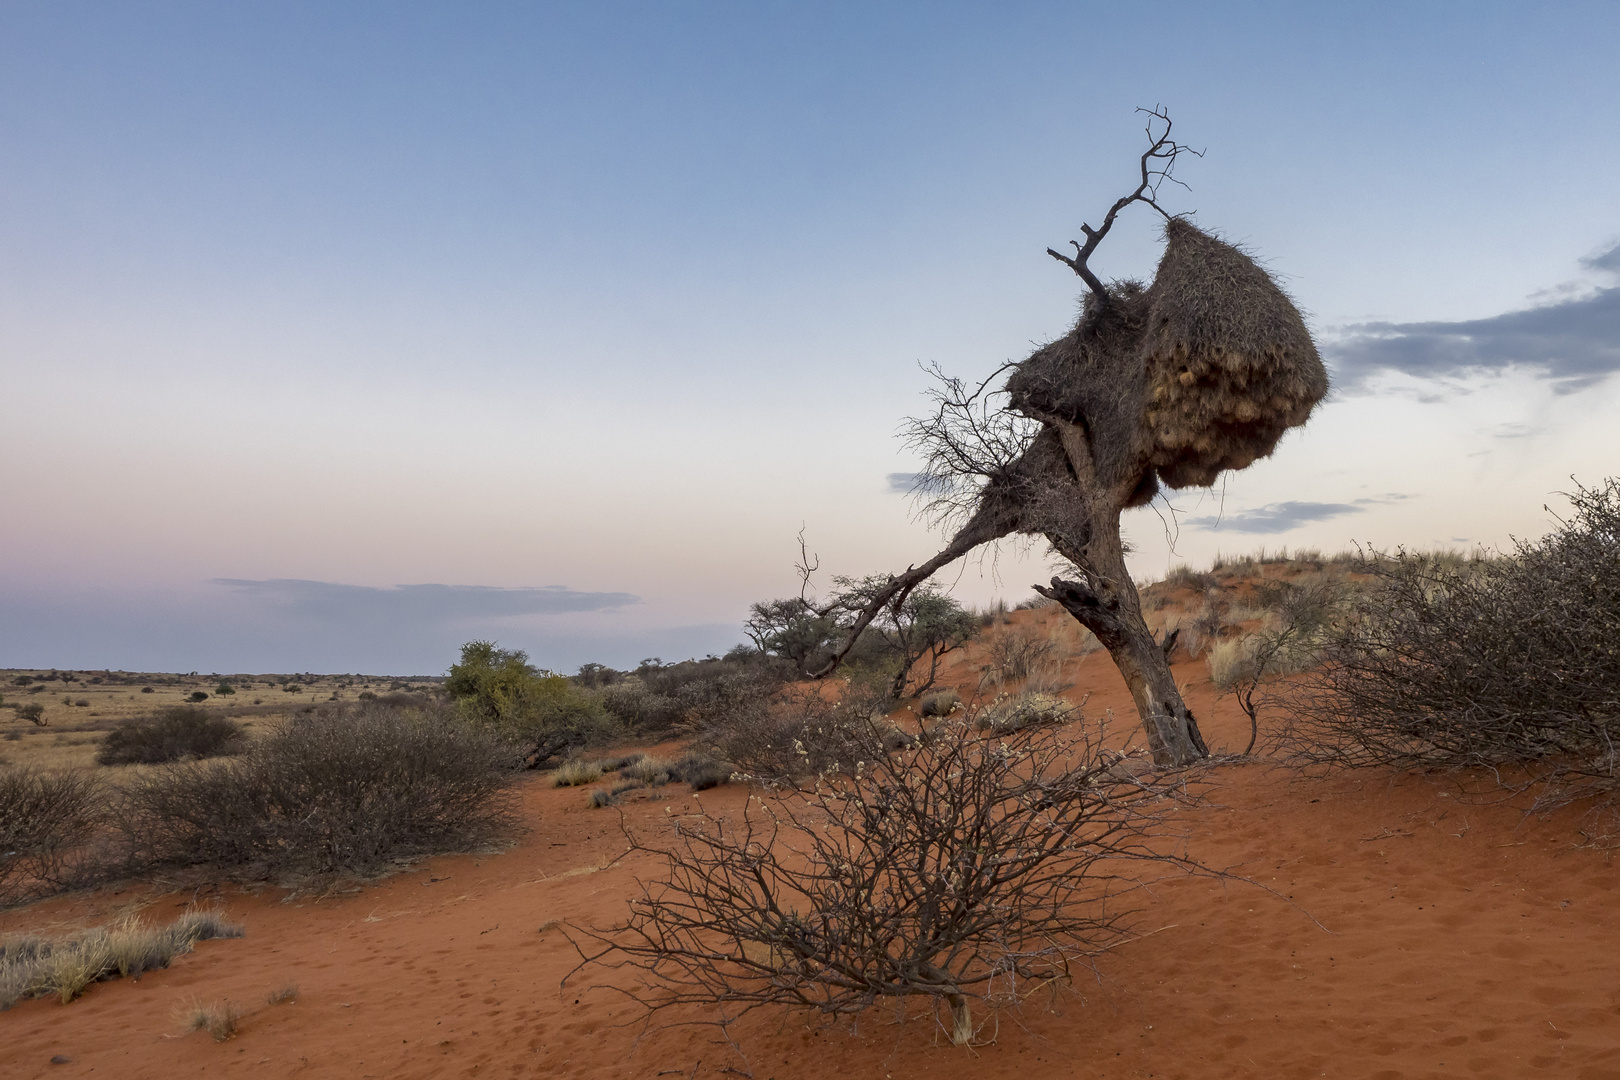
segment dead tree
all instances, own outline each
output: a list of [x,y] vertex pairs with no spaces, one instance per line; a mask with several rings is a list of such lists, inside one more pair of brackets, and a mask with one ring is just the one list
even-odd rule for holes
[[[890,580],[856,619],[841,649],[815,675],[830,674],[870,620],[944,566],[985,544],[1017,534],[1043,537],[1076,571],[1036,590],[1061,604],[1107,648],[1130,688],[1156,761],[1176,765],[1209,753],[1175,683],[1165,649],[1151,636],[1127,565],[1119,518],[1125,509],[1147,505],[1160,489],[1212,484],[1222,470],[1243,468],[1272,452],[1285,430],[1304,423],[1328,389],[1326,372],[1301,315],[1278,285],[1250,256],[1161,208],[1157,195],[1187,147],[1171,139],[1169,114],[1160,108],[1147,111],[1149,147],[1140,158],[1139,185],[1112,205],[1097,229],[1085,224],[1073,257],[1047,249],[1084,281],[1088,289],[1081,316],[1071,331],[974,387],[942,375],[934,414],[912,422],[909,441],[926,459],[921,489],[932,493],[931,512],[959,526],[942,552]],[[1103,284],[1088,263],[1121,211],[1140,202],[1164,215],[1166,247],[1151,285],[1125,279]]]

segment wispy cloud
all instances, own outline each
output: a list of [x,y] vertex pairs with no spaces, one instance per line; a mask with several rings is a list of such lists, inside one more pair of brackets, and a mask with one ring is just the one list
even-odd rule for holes
[[924,472],[897,472],[888,474],[886,478],[890,492],[904,495],[919,494],[932,494],[946,489],[948,485]]
[[1222,516],[1206,516],[1188,519],[1185,524],[1191,527],[1247,534],[1275,534],[1289,531],[1301,525],[1365,511],[1363,506],[1353,504],[1299,501],[1287,501]]
[[609,610],[640,602],[637,596],[620,592],[583,592],[560,586],[514,588],[434,584],[402,585],[384,588],[296,579],[251,580],[220,578],[213,583],[247,596],[270,601],[286,612],[324,619],[367,620],[378,618],[400,618],[438,621],[474,618],[555,614]]
[[[1474,320],[1453,322],[1369,323],[1347,327],[1342,337],[1325,348],[1340,387],[1351,388],[1381,370],[1393,370],[1420,377],[1446,377],[1519,366],[1539,367],[1573,391],[1620,369],[1620,287],[1607,287],[1545,305]],[[1620,275],[1620,245],[1581,261],[1586,270]]]

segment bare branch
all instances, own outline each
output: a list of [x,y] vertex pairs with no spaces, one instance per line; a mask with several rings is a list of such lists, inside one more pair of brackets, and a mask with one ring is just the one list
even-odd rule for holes
[[[1084,223],[1080,229],[1087,239],[1084,245],[1071,240],[1077,254],[1072,258],[1048,247],[1047,253],[1070,268],[1085,281],[1086,285],[1101,303],[1107,304],[1111,299],[1105,287],[1088,265],[1088,260],[1111,229],[1119,213],[1133,203],[1143,202],[1168,219],[1172,216],[1157,202],[1162,182],[1169,181],[1186,188],[1186,184],[1173,175],[1177,158],[1184,153],[1202,158],[1204,151],[1195,150],[1170,138],[1173,124],[1164,106],[1156,106],[1152,109],[1138,108],[1137,112],[1149,114],[1146,129],[1150,145],[1140,158],[1140,179],[1135,191],[1117,200],[1107,212],[1100,227],[1095,229]],[[1155,132],[1157,123],[1163,123],[1163,130]]]

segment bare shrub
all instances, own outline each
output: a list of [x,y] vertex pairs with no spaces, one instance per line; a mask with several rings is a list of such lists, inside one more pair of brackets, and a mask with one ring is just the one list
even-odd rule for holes
[[1513,553],[1498,559],[1437,559],[1407,552],[1364,559],[1357,571],[1374,575],[1375,583],[1325,641],[1323,666],[1301,680],[1287,698],[1284,746],[1302,760],[1356,766],[1481,766],[1505,782],[1504,766],[1517,768],[1518,783],[1546,783],[1549,798],[1620,787],[1615,741],[1620,735],[1620,480],[1612,478],[1596,489],[1579,488],[1570,497],[1575,515],[1537,543],[1519,542]]
[[990,673],[1002,679],[1017,680],[1027,678],[1036,667],[1051,658],[1056,648],[1051,638],[1030,627],[1008,628],[987,638],[987,658]]
[[820,685],[792,687],[772,699],[737,702],[737,706],[710,716],[700,729],[696,746],[747,775],[766,780],[790,780],[833,770],[850,769],[875,732],[888,729],[888,721],[876,719],[888,701],[885,691],[875,683],[851,682],[836,696]]
[[367,704],[297,717],[237,758],[226,762],[181,762],[130,780],[118,805],[116,821],[132,870],[208,866],[238,878],[256,879],[378,873],[410,859],[436,853],[474,849],[507,834],[513,826],[511,749],[497,738],[440,717]]
[[1035,728],[1013,736],[976,734],[965,721],[945,721],[936,738],[892,756],[871,740],[856,772],[750,800],[737,820],[698,814],[679,821],[667,845],[630,833],[631,847],[661,859],[667,871],[632,902],[628,921],[609,929],[581,931],[581,962],[644,968],[652,989],[630,993],[650,1014],[670,1006],[720,1003],[729,1018],[766,1005],[803,1006],[833,1015],[857,1013],[883,999],[928,996],[947,1007],[953,1041],[964,1044],[975,1036],[971,1000],[1010,1005],[1034,988],[1069,978],[1072,963],[1122,941],[1127,910],[1117,902],[1142,885],[1128,870],[1128,859],[1189,866],[1158,841],[1168,812],[1185,793],[1175,774],[1119,768],[1122,759],[1076,728]]
[[97,752],[96,759],[102,765],[141,764],[156,764],[188,758],[206,758],[239,752],[244,746],[244,728],[234,720],[199,707],[182,705],[162,710],[150,718],[123,722],[108,733]]
[[104,816],[104,789],[94,778],[80,772],[49,773],[25,767],[0,767],[0,907],[16,904],[69,886],[82,875],[81,850]]

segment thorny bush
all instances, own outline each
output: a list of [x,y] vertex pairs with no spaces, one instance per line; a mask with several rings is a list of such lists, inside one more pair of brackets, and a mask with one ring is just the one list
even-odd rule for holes
[[802,1006],[833,1015],[854,1014],[881,1001],[922,995],[945,1007],[953,1042],[974,1038],[973,999],[1003,1007],[1070,978],[1075,963],[1124,941],[1129,910],[1121,901],[1142,888],[1143,862],[1179,868],[1192,866],[1162,839],[1170,813],[1187,798],[1183,774],[1153,771],[1102,748],[1099,732],[1037,727],[1011,736],[980,735],[966,719],[944,722],[929,739],[889,754],[874,731],[852,774],[825,774],[810,788],[763,790],[734,817],[686,816],[668,840],[630,834],[631,849],[660,859],[665,871],[634,900],[627,921],[610,929],[576,930],[582,962],[644,969],[650,989],[626,991],[652,1016],[671,1005],[719,1005],[722,1024],[760,1006]]

